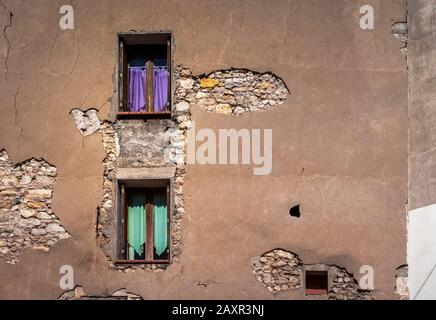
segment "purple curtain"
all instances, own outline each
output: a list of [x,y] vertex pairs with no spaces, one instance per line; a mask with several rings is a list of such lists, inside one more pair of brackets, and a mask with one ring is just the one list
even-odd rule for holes
[[131,112],[137,112],[145,110],[145,79],[146,69],[139,67],[131,67],[130,70],[129,96],[129,104]]
[[156,68],[154,71],[155,82],[154,101],[154,112],[162,112],[167,111],[168,93],[168,87],[169,73],[167,69],[161,68]]

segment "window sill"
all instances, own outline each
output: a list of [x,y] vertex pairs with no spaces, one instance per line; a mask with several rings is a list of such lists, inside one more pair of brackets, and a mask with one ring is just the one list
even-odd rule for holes
[[320,296],[327,295],[328,293],[328,291],[324,289],[306,289],[306,295],[310,296],[311,295]]
[[170,261],[168,260],[117,260],[113,263],[122,265],[123,264],[170,264]]
[[118,112],[117,115],[118,118],[171,118],[171,112],[167,111],[168,112]]

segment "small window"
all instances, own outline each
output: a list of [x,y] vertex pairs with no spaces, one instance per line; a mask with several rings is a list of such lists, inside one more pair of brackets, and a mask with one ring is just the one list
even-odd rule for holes
[[146,187],[147,183],[122,183],[120,186],[121,191],[120,212],[121,219],[120,220],[120,262],[127,263],[154,263],[158,264],[169,263],[170,257],[169,242],[169,187],[153,186]]
[[171,110],[171,33],[141,34],[129,33],[119,35],[119,106],[118,115],[171,115]]
[[326,271],[306,271],[305,274],[305,283],[306,295],[327,295],[328,291],[328,272]]

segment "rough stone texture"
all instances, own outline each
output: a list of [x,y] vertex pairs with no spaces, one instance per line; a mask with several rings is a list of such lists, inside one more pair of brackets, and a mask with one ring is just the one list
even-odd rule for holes
[[[109,260],[110,266],[120,271],[124,271],[132,269],[141,269],[161,271],[166,269],[168,265],[117,265],[113,263],[116,245],[116,234],[115,187],[117,168],[146,168],[175,166],[175,173],[171,180],[173,188],[170,231],[171,235],[171,258],[173,263],[178,262],[182,249],[182,240],[181,221],[184,211],[183,183],[186,175],[184,157],[184,149],[186,142],[186,128],[180,129],[172,120],[161,120],[137,121],[131,120],[129,121],[118,121],[114,123],[103,122],[100,129],[102,136],[103,147],[106,155],[103,161],[104,168],[103,177],[103,195],[101,203],[97,209],[97,221],[96,226],[97,240]],[[184,110],[183,114],[189,116],[189,110]],[[174,117],[179,116],[176,111]]]
[[[128,167],[132,168],[139,167],[160,167],[174,165],[174,163],[167,157],[166,152],[173,143],[179,143],[175,140],[180,133],[171,120],[122,120],[117,122],[117,131],[119,136],[120,152],[117,162],[117,167]],[[185,142],[181,141],[182,145]]]
[[[170,227],[171,237],[171,246],[170,250],[172,263],[178,262],[182,249],[182,236],[181,223],[182,217],[185,212],[184,205],[183,185],[186,174],[185,165],[185,148],[187,141],[187,131],[190,127],[190,107],[188,103],[181,101],[181,94],[176,94],[175,99],[177,103],[173,115],[173,119],[167,120],[119,120],[114,123],[108,123],[102,124],[101,132],[103,137],[103,144],[106,155],[104,160],[103,189],[103,196],[101,205],[97,209],[97,239],[105,254],[110,258],[110,266],[120,271],[132,269],[165,270],[168,265],[117,265],[113,263],[113,259],[116,237],[115,217],[116,213],[114,208],[115,198],[114,187],[117,168],[134,168],[175,167],[175,175],[171,178],[173,191],[171,198],[171,223]],[[188,86],[184,81],[191,81],[176,74],[176,82]]]
[[74,109],[70,112],[73,117],[76,125],[78,129],[79,129],[83,136],[86,136],[92,134],[97,131],[100,127],[100,121],[98,117],[98,111],[94,109],[90,109],[85,112],[79,109]]
[[82,286],[76,286],[75,288],[69,291],[64,292],[61,296],[59,296],[58,300],[143,300],[141,296],[133,293],[128,292],[125,288],[116,291],[111,295],[98,295],[100,296],[92,295],[87,295],[84,290]]
[[[303,281],[303,275],[305,266],[298,256],[290,252],[280,249],[276,249],[252,259],[253,274],[255,275],[257,281],[267,288],[269,292],[275,294],[282,293],[287,291],[301,289]],[[341,268],[333,265],[323,265],[325,270],[326,266],[329,273],[330,282],[328,295],[324,297],[333,300],[368,300],[372,299],[370,291],[359,289],[357,281],[345,268]]]
[[400,49],[403,54],[407,56],[407,52],[408,34],[408,26],[407,22],[399,22],[392,25],[392,32],[395,37],[399,40],[402,46]]
[[363,290],[359,289],[358,283],[356,279],[345,268],[341,268],[336,266],[330,266],[329,272],[332,276],[332,281],[330,286],[328,295],[328,299],[333,300],[372,300],[372,292],[367,290]]
[[113,215],[115,194],[116,161],[119,151],[118,137],[112,123],[105,122],[101,124],[102,143],[105,153],[105,157],[103,161],[103,194],[101,202],[97,209],[96,235],[97,240],[101,247],[105,249],[106,253],[110,252],[112,247],[110,241],[111,232],[114,227],[114,219],[109,219],[109,215]]
[[232,69],[215,71],[207,75],[193,76],[191,71],[187,68],[182,66],[178,66],[176,72],[178,74],[176,84],[176,95],[179,100],[184,100],[176,104],[176,110],[180,112],[188,111],[188,102],[194,104],[198,104],[207,111],[217,113],[228,115],[240,115],[247,112],[266,111],[283,103],[289,94],[289,91],[283,81],[276,76],[270,73],[259,73],[251,70],[243,69]]
[[299,258],[295,255],[289,252],[280,249],[276,249],[261,256],[252,259],[253,273],[255,274],[256,280],[262,283],[270,292],[275,293],[290,290],[294,290],[301,287],[302,279],[302,264]]
[[70,236],[54,213],[51,208],[53,191],[57,175],[56,168],[43,160],[32,159],[16,165],[12,164],[6,151],[1,149],[0,154],[0,259],[12,264],[17,263],[23,250],[29,248],[47,250],[59,240],[69,238]]
[[401,300],[409,300],[410,298],[408,286],[408,266],[406,265],[398,268],[397,267],[396,274],[396,279],[395,294],[399,296]]

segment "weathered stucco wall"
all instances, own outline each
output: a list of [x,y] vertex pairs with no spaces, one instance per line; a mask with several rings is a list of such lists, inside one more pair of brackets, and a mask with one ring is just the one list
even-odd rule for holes
[[[366,1],[375,7],[375,30],[364,31],[359,28],[359,1],[335,0],[242,1],[75,1],[75,30],[61,31],[58,26],[61,1],[5,0],[0,7],[1,42],[0,131],[0,149],[6,149],[13,164],[32,158],[43,158],[58,169],[51,207],[71,237],[58,241],[48,252],[26,249],[15,266],[0,260],[0,298],[57,298],[64,292],[59,287],[59,268],[63,265],[73,265],[75,281],[90,296],[125,289],[146,298],[303,298],[300,290],[273,295],[253,275],[252,259],[277,248],[296,253],[305,264],[319,263],[344,267],[358,279],[360,265],[372,265],[375,270],[375,298],[393,298],[396,268],[405,264],[407,179],[407,96],[406,60],[400,51],[401,44],[391,35],[392,23],[405,20],[405,1]],[[257,128],[273,130],[273,168],[269,176],[254,176],[251,166],[187,165],[184,187],[185,211],[182,217],[183,250],[179,260],[160,273],[143,270],[119,272],[110,268],[106,257],[96,240],[96,209],[102,201],[105,151],[103,147],[101,130],[86,136],[77,129],[70,113],[73,109],[97,109],[101,121],[109,120],[115,98],[114,72],[116,67],[117,33],[132,30],[172,30],[175,41],[174,62],[190,68],[195,76],[233,67],[271,73],[283,80],[291,94],[283,104],[268,111],[243,113],[237,116],[208,112],[202,106],[191,105],[192,119],[198,128],[224,129]],[[289,217],[289,207],[301,203],[301,219]]]
[[435,21],[436,15],[436,1],[410,1],[408,6],[410,31],[409,40],[409,108],[410,129],[409,136],[409,201],[408,234],[408,244],[409,284],[411,299],[436,299],[436,238],[434,232],[436,225],[435,165],[436,130],[434,124],[436,113],[436,101],[434,95],[436,64],[434,60],[436,47],[435,43],[436,33]]

